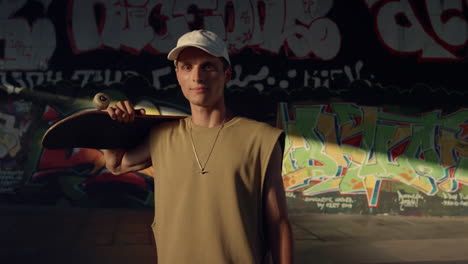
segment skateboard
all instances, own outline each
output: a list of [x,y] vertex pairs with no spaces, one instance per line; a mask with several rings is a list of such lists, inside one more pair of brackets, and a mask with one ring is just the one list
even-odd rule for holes
[[[129,148],[137,145],[145,138],[151,128],[163,122],[173,121],[178,119],[185,118],[185,116],[153,115],[137,115],[132,123],[122,123],[116,120],[112,120],[106,111],[98,110],[83,110],[67,117],[59,121],[50,127],[45,133],[42,139],[42,143],[43,147],[50,149],[81,148],[106,149]],[[95,102],[96,109],[106,109],[109,100],[104,96],[99,94],[95,96],[102,99],[97,101],[105,101],[104,105]]]

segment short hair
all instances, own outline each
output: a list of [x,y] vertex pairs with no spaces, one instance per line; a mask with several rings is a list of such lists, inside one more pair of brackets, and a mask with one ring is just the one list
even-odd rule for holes
[[[223,65],[223,70],[225,71],[229,69],[229,67],[231,67],[230,63],[223,57],[216,57],[220,59]],[[174,64],[177,69],[177,66],[178,60],[174,60]]]

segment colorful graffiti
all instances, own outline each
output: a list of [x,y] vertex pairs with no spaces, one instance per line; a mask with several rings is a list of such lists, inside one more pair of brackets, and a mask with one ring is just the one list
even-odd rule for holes
[[394,181],[406,184],[429,196],[433,196],[439,192],[452,193],[458,191],[461,185],[468,185],[468,111],[463,109],[443,117],[440,111],[425,113],[418,117],[411,117],[384,112],[381,108],[360,106],[353,104],[337,104],[310,106],[293,106],[294,118],[291,118],[286,105],[282,104],[280,108],[278,123],[287,132],[285,153],[283,163],[284,184],[287,191],[299,191],[307,197],[330,192],[338,192],[342,194],[365,194],[370,207],[378,206],[380,190],[383,181]]
[[[44,149],[39,160],[38,165],[31,179],[31,184],[49,184],[53,182],[59,185],[56,196],[57,200],[66,202],[71,205],[79,206],[88,204],[90,196],[99,197],[98,191],[104,192],[105,195],[113,192],[120,191],[120,195],[134,201],[132,206],[151,206],[153,202],[151,173],[151,169],[139,172],[114,175],[105,169],[105,162],[101,150],[76,148],[78,149],[52,150]],[[122,202],[121,198],[118,202]]]
[[[152,168],[136,172],[115,176],[105,168],[105,163],[102,152],[96,149],[86,149],[82,148],[55,150],[41,148],[40,141],[45,130],[59,120],[75,112],[92,108],[92,100],[63,98],[57,95],[23,89],[18,92],[9,91],[11,95],[2,108],[0,115],[0,167],[0,198],[8,194],[13,195],[13,199],[18,202],[23,202],[27,197],[23,197],[25,188],[29,190],[28,197],[32,193],[37,195],[35,203],[68,205],[69,206],[111,206],[150,207],[153,203],[153,189]],[[144,107],[149,114],[164,115],[186,114],[185,109],[147,98],[141,98],[133,103],[139,108]],[[102,90],[115,98],[126,99],[120,90]],[[53,102],[43,108],[38,106],[37,102]],[[34,98],[34,101],[19,98],[22,97]],[[57,99],[49,101],[50,97]]]
[[[55,150],[42,148],[31,177],[27,183],[31,185],[39,185],[44,184],[50,186],[52,182],[55,187],[55,195],[58,200],[74,205],[89,205],[90,197],[95,197],[95,205],[102,199],[109,199],[105,202],[105,206],[121,206],[125,204],[137,207],[153,206],[153,178],[152,167],[141,171],[128,173],[120,175],[114,175],[105,168],[105,161],[101,150],[83,148],[63,149]],[[171,115],[186,114],[182,110],[149,100],[143,99],[135,102],[136,108],[145,108],[149,114],[160,115]],[[67,116],[50,106],[46,106],[41,119],[49,126]],[[80,105],[82,109],[89,109],[92,101],[86,101]],[[106,91],[118,98],[120,96],[115,91]],[[112,197],[117,201],[112,201]]]
[[304,207],[307,211],[364,213],[393,212],[411,214],[430,209],[437,214],[468,214],[467,161],[466,67],[467,41],[467,0],[424,1],[406,0],[368,0],[346,1],[320,0],[204,0],[200,1],[70,0],[30,0],[0,1],[0,145],[0,197],[13,202],[56,204],[69,204],[73,206],[152,206],[152,180],[149,170],[116,177],[105,170],[101,151],[85,149],[45,150],[40,144],[43,132],[58,120],[78,111],[92,107],[91,100],[95,93],[106,92],[116,100],[127,99],[154,114],[188,114],[187,105],[177,85],[173,64],[165,58],[180,34],[190,30],[203,28],[215,31],[228,43],[234,76],[225,89],[227,106],[235,113],[272,124],[277,120],[287,133],[287,150],[283,165],[284,182],[292,208]]
[[27,150],[29,146],[28,135],[31,131],[31,126],[34,119],[32,103],[24,100],[14,100],[10,99],[5,101],[5,104],[2,104],[0,108],[0,193],[14,193],[16,188],[21,182],[23,178],[26,161],[28,153]]

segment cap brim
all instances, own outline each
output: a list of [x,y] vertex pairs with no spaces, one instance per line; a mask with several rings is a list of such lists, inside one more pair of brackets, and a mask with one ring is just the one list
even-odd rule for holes
[[216,57],[223,57],[223,55],[221,54],[215,54],[211,51],[210,51],[203,47],[199,45],[193,44],[187,44],[189,45],[185,45],[177,47],[170,51],[168,55],[167,56],[168,60],[172,60],[173,61],[177,60],[177,59],[182,51],[186,48],[190,47],[194,47],[202,50]]

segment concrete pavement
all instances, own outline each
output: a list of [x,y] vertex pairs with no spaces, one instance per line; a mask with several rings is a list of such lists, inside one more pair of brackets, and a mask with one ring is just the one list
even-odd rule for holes
[[296,252],[298,263],[380,263],[386,264],[395,263],[468,263],[468,217],[423,217],[389,216],[337,215],[316,215],[307,214],[303,215],[290,215],[295,230]]
[[[116,264],[130,263],[149,264],[155,262],[154,243],[150,227],[153,217],[152,210],[110,209],[101,209],[34,207],[4,207],[0,208],[0,263],[109,263]],[[313,263],[376,263],[387,264],[406,263],[419,264],[426,263],[431,264],[468,263],[468,217],[426,217],[347,215],[294,214],[290,215],[295,238],[296,264]]]

